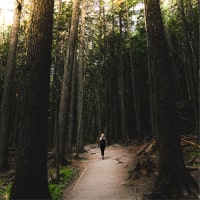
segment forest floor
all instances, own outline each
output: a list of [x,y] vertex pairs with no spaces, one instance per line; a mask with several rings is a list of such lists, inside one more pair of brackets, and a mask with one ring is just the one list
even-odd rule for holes
[[[126,145],[117,144],[113,144],[106,147],[104,160],[101,159],[100,150],[96,144],[91,144],[85,145],[85,152],[80,154],[80,156],[77,160],[75,154],[69,167],[73,169],[75,173],[75,175],[73,179],[63,192],[62,200],[70,199],[71,200],[118,200],[116,199],[125,200],[142,200],[143,196],[150,193],[155,179],[158,173],[158,153],[155,147],[155,143],[152,139],[148,141],[144,141],[140,143],[133,141]],[[181,137],[181,144],[184,157],[185,165],[196,181],[200,183],[200,146],[198,142],[198,138],[194,135],[186,135]],[[14,177],[14,167],[16,164],[16,151],[11,151],[10,154],[9,159],[13,167],[6,173],[0,174],[0,199],[8,199],[9,193]],[[47,162],[51,165],[52,161],[51,159]]]
[[[79,160],[74,159],[72,162],[72,166],[79,172],[72,182],[65,190],[63,194],[63,200],[69,199],[72,200],[114,200],[118,199],[123,200],[141,200],[145,194],[148,194],[151,190],[155,178],[157,174],[158,159],[158,155],[154,147],[155,143],[152,141],[151,141],[140,144],[132,143],[127,146],[116,144],[108,146],[105,151],[105,158],[103,161],[101,158],[99,147],[93,144],[87,145],[85,147],[86,152],[81,154]],[[199,153],[199,147],[194,145],[195,143],[188,143],[186,139],[183,145],[183,150],[185,157],[187,160],[186,164],[192,174],[199,183],[199,166],[200,162]]]

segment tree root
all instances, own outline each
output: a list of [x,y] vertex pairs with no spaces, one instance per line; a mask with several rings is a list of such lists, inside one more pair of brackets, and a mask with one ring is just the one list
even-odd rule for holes
[[199,188],[194,181],[193,183],[189,182],[191,183],[187,183],[181,186],[180,187],[180,188],[175,191],[173,191],[171,190],[172,186],[170,185],[167,187],[167,185],[165,185],[165,188],[155,188],[151,193],[144,196],[143,199],[144,200],[160,200],[164,199],[167,200],[171,199],[182,200],[200,200],[199,189]]

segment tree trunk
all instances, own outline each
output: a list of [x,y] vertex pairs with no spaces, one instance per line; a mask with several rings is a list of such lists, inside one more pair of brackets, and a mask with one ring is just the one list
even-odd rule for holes
[[6,67],[6,74],[4,82],[3,95],[1,106],[0,121],[0,171],[5,171],[9,168],[8,157],[8,142],[10,134],[14,129],[14,125],[10,123],[14,120],[12,120],[13,112],[12,107],[13,109],[13,87],[14,77],[16,58],[17,49],[18,37],[18,32],[20,25],[20,21],[22,5],[18,1],[15,11],[13,19],[13,23],[10,34],[9,45],[8,57]]
[[[112,104],[112,121],[113,123],[111,124],[112,134],[112,138],[109,139],[113,141],[113,142],[120,138],[119,133],[120,132],[121,132],[119,128],[119,117],[117,116],[120,116],[118,102],[118,94],[119,87],[118,89],[119,84],[117,84],[117,77],[118,73],[116,67],[117,64],[115,59],[116,49],[116,43],[113,41],[110,48],[109,48],[111,52],[111,56],[110,59],[112,60],[111,67],[111,86],[112,96],[111,100]],[[115,37],[115,22],[114,18],[115,18],[114,14],[112,14],[112,34],[114,39]],[[112,1],[112,11],[114,8],[114,4],[113,0]]]
[[128,22],[127,25],[127,29],[129,45],[129,52],[130,60],[131,74],[131,78],[133,94],[134,105],[135,113],[136,128],[137,134],[137,139],[140,140],[141,138],[140,115],[139,94],[138,96],[137,90],[136,71],[134,64],[133,66],[133,51],[131,41],[131,33],[129,25],[129,19],[130,19],[128,10],[127,1],[126,4],[126,18]]
[[[54,61],[55,65],[54,69],[53,82],[53,87],[55,95],[54,104],[55,109],[54,116],[54,129],[51,131],[55,131],[53,132],[54,144],[53,142],[54,150],[53,150],[55,157],[55,164],[56,180],[59,181],[60,177],[59,171],[60,171],[59,151],[59,130],[58,125],[59,121],[58,120],[59,108],[60,96],[61,84],[59,80],[60,76],[61,77],[63,65],[62,64],[62,56],[60,55],[62,51],[63,41],[59,30],[58,27],[56,31],[55,38],[55,42],[56,46],[55,50]],[[58,12],[58,17],[57,22],[58,24],[54,24],[54,26],[57,25],[57,27],[61,20],[62,10],[62,1],[60,0],[58,0],[58,6],[57,4]]]
[[152,74],[152,79],[154,86],[154,93],[152,94],[156,109],[155,116],[156,126],[155,124],[156,132],[158,137],[157,141],[159,149],[159,173],[155,183],[155,185],[151,195],[149,195],[148,199],[170,199],[185,198],[193,192],[198,190],[198,185],[186,169],[184,163],[180,145],[180,140],[176,125],[176,108],[175,95],[172,75],[170,59],[165,36],[160,9],[159,0],[145,0],[146,14],[145,13],[146,21],[148,48],[150,69]]
[[78,75],[77,100],[77,146],[78,144],[77,149],[77,153],[78,155],[80,150],[80,152],[84,151],[84,149],[80,147],[83,147],[83,139],[82,122],[83,104],[83,98],[84,80],[84,73],[83,75],[84,67],[84,63],[85,65],[84,58],[85,40],[85,27],[86,19],[85,21],[86,15],[86,0],[84,0],[82,1],[81,18],[81,26],[80,45],[80,49],[79,60],[78,71]]
[[34,7],[32,15],[27,47],[27,54],[22,83],[23,83],[23,90],[21,96],[21,123],[17,156],[17,165],[15,179],[11,191],[11,199],[52,199],[48,188],[47,171],[47,167],[48,123],[48,103],[49,83],[49,79],[51,59],[51,46],[52,36],[53,16],[54,0],[34,0]]
[[61,95],[59,111],[59,125],[60,145],[59,153],[60,161],[66,160],[65,159],[65,154],[64,156],[65,149],[65,145],[61,145],[63,139],[65,143],[65,138],[67,127],[66,128],[67,116],[67,112],[68,98],[70,90],[70,84],[72,75],[72,71],[74,60],[74,55],[76,42],[78,29],[79,14],[80,0],[74,0],[73,3],[73,7],[70,32],[69,41],[67,52],[66,61],[64,67],[64,72],[62,84]]
[[75,106],[76,99],[75,98],[76,90],[75,86],[76,87],[75,81],[77,69],[77,65],[78,65],[76,61],[75,59],[72,73],[71,90],[70,99],[69,120],[68,134],[67,141],[67,152],[70,156],[71,158],[72,150],[72,140],[73,134],[75,129],[74,128],[75,110],[75,108],[76,104]]
[[102,120],[102,102],[100,96],[101,98],[101,92],[102,76],[101,72],[102,54],[101,49],[102,51],[102,26],[103,8],[102,4],[103,4],[102,0],[99,0],[99,27],[98,44],[99,51],[98,56],[98,68],[96,74],[97,72],[97,78],[95,91],[96,93],[96,109],[97,131],[99,135],[102,131],[103,133]]
[[58,108],[57,106],[55,112],[54,131],[54,137],[55,141],[54,146],[55,162],[56,179],[58,182],[60,178],[59,170],[60,170],[59,152],[59,139],[58,124]]
[[119,16],[120,28],[120,74],[119,72],[120,78],[119,87],[120,93],[119,91],[120,95],[120,101],[121,117],[121,130],[122,138],[124,142],[127,140],[127,130],[126,119],[125,104],[125,100],[124,83],[124,72],[123,57],[122,40],[122,15],[120,12]]

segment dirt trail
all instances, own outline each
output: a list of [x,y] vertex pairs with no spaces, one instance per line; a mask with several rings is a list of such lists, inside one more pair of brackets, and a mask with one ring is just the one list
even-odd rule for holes
[[[94,145],[89,145],[85,146],[87,153],[80,154],[82,160],[73,160],[72,165],[75,169],[80,169],[78,174],[72,183],[68,186],[64,192],[63,196],[63,200],[132,200],[142,200],[145,194],[151,192],[154,181],[157,175],[158,157],[157,152],[151,152],[153,165],[152,171],[148,171],[145,167],[145,162],[149,159],[143,156],[138,154],[145,148],[146,144],[137,145],[133,142],[128,146],[122,146],[117,144],[107,147],[105,151],[105,159],[101,160],[100,149]],[[193,170],[189,172],[199,183],[199,170]],[[187,148],[189,146],[184,146],[184,151],[193,152],[192,150],[188,151]],[[136,167],[140,164],[139,172]],[[196,159],[196,163],[199,163],[199,159]],[[150,147],[147,148],[150,149],[152,143],[150,143]],[[190,161],[186,160],[186,164]],[[133,171],[134,167],[136,169]]]
[[82,167],[82,170],[79,178],[76,179],[73,184],[66,189],[63,196],[63,200],[69,199],[70,200],[114,200],[118,199],[123,200],[139,199],[135,195],[134,187],[128,183],[128,172],[133,165],[134,155],[134,151],[137,151],[136,147],[125,147],[118,145],[114,145],[106,148],[105,153],[105,158],[103,161],[101,158],[100,151],[98,147],[91,148],[88,152],[81,155],[84,159],[77,161],[78,165]]

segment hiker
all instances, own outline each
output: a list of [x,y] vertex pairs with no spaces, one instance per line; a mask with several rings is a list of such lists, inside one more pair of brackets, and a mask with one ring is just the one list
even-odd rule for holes
[[99,139],[99,144],[101,152],[102,159],[104,159],[104,152],[106,144],[107,143],[106,138],[104,133],[102,133]]

